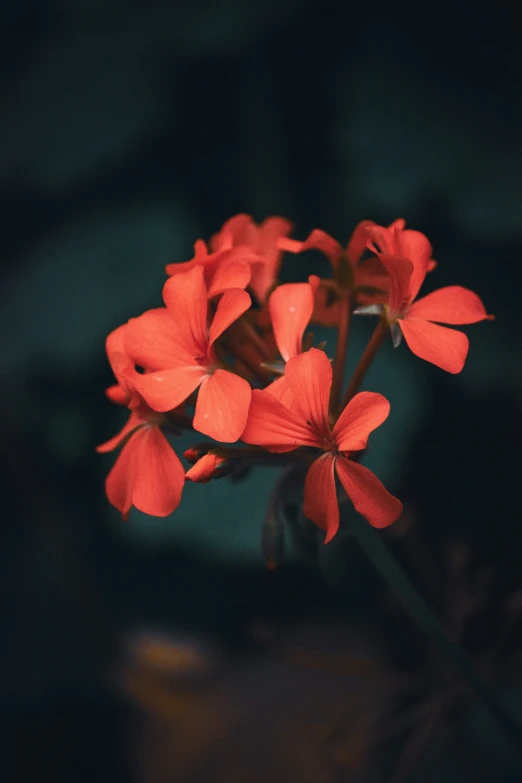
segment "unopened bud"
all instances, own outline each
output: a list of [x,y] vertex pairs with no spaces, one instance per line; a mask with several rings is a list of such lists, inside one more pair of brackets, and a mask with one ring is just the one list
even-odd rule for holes
[[203,456],[189,469],[185,475],[185,478],[198,483],[206,483],[215,477],[221,463],[222,463],[227,459],[224,457],[220,457],[212,453],[208,453]]

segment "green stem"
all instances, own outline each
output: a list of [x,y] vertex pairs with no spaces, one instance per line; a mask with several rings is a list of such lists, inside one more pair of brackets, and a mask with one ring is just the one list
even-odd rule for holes
[[358,391],[361,385],[365,375],[384,339],[388,331],[388,325],[384,320],[380,320],[376,327],[356,368],[342,401],[341,409],[344,409],[348,403]]
[[448,637],[441,623],[421,596],[388,549],[378,533],[357,513],[351,521],[352,529],[361,547],[376,569],[403,603],[419,626],[440,651],[453,665],[475,694],[489,710],[508,737],[512,740],[520,755],[522,755],[522,727],[519,722],[502,704],[486,682],[477,671],[471,661],[458,645],[454,644]]
[[349,336],[349,332],[351,313],[351,296],[347,295],[341,302],[337,344],[335,353],[333,378],[330,399],[330,413],[337,416],[340,401],[343,383],[345,363]]

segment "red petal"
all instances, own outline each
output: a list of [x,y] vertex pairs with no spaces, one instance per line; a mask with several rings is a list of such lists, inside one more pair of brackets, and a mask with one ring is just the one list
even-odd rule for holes
[[390,404],[384,396],[378,393],[368,392],[360,392],[353,397],[342,412],[333,429],[332,434],[340,451],[354,451],[366,448],[367,441],[370,433],[383,423],[389,415]]
[[186,262],[176,262],[166,265],[165,270],[166,274],[170,276],[185,272],[193,268],[197,264],[203,263],[209,254],[206,244],[202,239],[197,239],[194,245],[194,257],[190,260]]
[[310,283],[292,283],[278,286],[269,297],[269,310],[277,346],[282,357],[286,361],[301,352],[302,336],[310,320],[313,311],[314,301],[313,287]]
[[214,274],[207,293],[209,298],[221,294],[227,290],[233,288],[242,289],[246,288],[250,281],[251,273],[250,265],[245,261],[229,260],[221,263]]
[[292,224],[287,220],[277,216],[266,218],[259,228],[257,243],[253,246],[262,258],[264,263],[254,265],[252,269],[251,289],[260,303],[264,303],[269,291],[277,280],[282,254],[278,244],[281,238],[287,236],[292,229]]
[[288,383],[295,397],[296,403],[305,420],[309,422],[318,437],[329,436],[328,411],[329,399],[332,381],[332,366],[325,353],[318,349],[312,347],[309,351],[294,357],[287,363],[284,376]]
[[[284,376],[279,378],[278,378],[266,387],[265,387],[264,391],[272,396],[290,410],[295,410],[295,397]],[[299,417],[299,412],[297,412],[297,416]]]
[[184,483],[184,469],[179,459],[158,427],[145,426],[136,431],[123,448],[106,480],[106,491],[109,500],[122,514],[126,519],[132,505],[144,513],[154,516],[164,517],[170,514],[179,504]]
[[357,263],[366,249],[368,240],[368,227],[376,225],[373,221],[363,220],[357,225],[347,246],[346,252],[347,256],[353,265]]
[[410,284],[410,293],[412,301],[416,297],[419,290],[423,283],[429,268],[432,250],[432,246],[426,236],[418,231],[407,229],[405,230],[396,230],[397,250],[397,255],[409,259],[413,264],[413,271]]
[[120,445],[123,440],[134,430],[145,423],[143,418],[133,411],[130,415],[126,423],[119,433],[104,443],[96,447],[96,451],[99,453],[105,453],[113,450]]
[[211,375],[205,378],[201,386],[198,396],[193,423],[194,429],[216,440],[226,442],[234,442],[238,440],[246,425],[251,395],[251,388],[246,380],[226,370],[218,369]]
[[215,251],[235,245],[253,245],[255,241],[257,225],[249,215],[242,213],[229,218],[223,225],[220,231],[211,237],[210,242],[211,249]]
[[125,342],[128,329],[128,324],[116,328],[110,333],[106,340],[106,353],[113,372],[119,384],[124,390],[129,399],[133,397],[133,383],[136,372],[134,363],[128,355],[125,346]]
[[209,337],[209,345],[212,345],[219,336],[251,306],[251,299],[247,291],[236,289],[225,291],[219,302],[210,328]]
[[180,366],[139,376],[136,387],[147,403],[154,411],[163,412],[169,411],[175,408],[187,399],[192,392],[200,385],[207,374],[207,369],[198,365],[180,365]]
[[408,311],[408,317],[418,318],[425,320],[458,325],[475,323],[489,318],[484,306],[480,299],[474,292],[460,286],[449,286],[433,292],[415,302]]
[[463,369],[469,346],[469,341],[466,335],[458,331],[423,320],[408,317],[398,322],[408,345],[412,352],[419,357],[453,374],[459,373]]
[[325,544],[331,540],[339,529],[339,510],[335,482],[334,465],[335,461],[331,453],[325,453],[312,464],[307,474],[305,482],[303,511],[305,516],[326,532]]
[[116,404],[127,406],[129,399],[127,392],[123,387],[118,384],[114,384],[106,389],[105,393],[108,398],[112,402]]
[[413,270],[412,262],[407,259],[396,256],[383,253],[379,255],[379,259],[389,275],[389,287],[388,310],[391,319],[399,314],[405,305],[411,301],[410,290],[410,281]]
[[399,517],[403,508],[402,502],[390,494],[376,476],[369,470],[363,466],[340,455],[336,460],[335,467],[341,483],[352,502],[357,512],[364,516],[374,528],[383,528],[389,526]]
[[269,451],[278,453],[292,450],[301,446],[308,446],[321,447],[322,443],[311,427],[306,424],[298,413],[287,408],[267,391],[253,390],[246,427],[241,436],[242,440],[247,443],[266,447]]
[[318,250],[328,257],[334,269],[336,268],[343,250],[341,246],[335,239],[325,232],[318,229],[314,229],[305,241],[301,242],[290,239],[282,239],[279,243],[280,248],[289,252],[296,253],[300,253],[309,250]]
[[111,354],[116,353],[125,353],[124,344],[126,328],[126,325],[122,325],[115,329],[107,336],[105,346],[107,355],[110,361]]
[[175,366],[181,362],[189,363],[193,362],[192,342],[191,337],[187,342],[185,334],[181,333],[171,313],[165,308],[158,308],[146,312],[128,322],[125,337],[125,347],[128,354],[137,365],[151,371],[162,370]]
[[196,265],[190,270],[167,279],[163,289],[163,299],[168,310],[173,318],[177,330],[181,335],[185,343],[190,346],[193,354],[204,353],[208,344],[207,333],[207,291],[204,279],[204,268],[200,265]]

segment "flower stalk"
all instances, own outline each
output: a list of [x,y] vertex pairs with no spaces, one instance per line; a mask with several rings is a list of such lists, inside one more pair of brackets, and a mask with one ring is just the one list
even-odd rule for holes
[[352,296],[348,293],[343,297],[339,311],[338,337],[333,367],[334,368],[332,385],[329,408],[331,415],[338,416],[342,390],[349,335],[352,306]]
[[356,368],[343,398],[341,408],[343,409],[358,391],[371,364],[383,342],[388,331],[388,325],[384,319],[380,319],[376,327]]
[[453,643],[447,635],[441,623],[417,590],[386,546],[379,534],[358,515],[354,515],[351,521],[351,529],[362,549],[375,568],[407,609],[418,626],[436,646],[446,660],[450,661],[474,694],[485,706],[522,757],[522,727],[519,722],[502,703],[486,681],[479,674],[471,661],[458,645]]

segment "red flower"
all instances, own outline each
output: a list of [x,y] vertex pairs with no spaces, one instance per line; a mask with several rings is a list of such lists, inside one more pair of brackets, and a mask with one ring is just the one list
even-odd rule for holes
[[282,253],[279,244],[280,240],[288,235],[292,228],[292,224],[286,219],[275,216],[267,218],[258,226],[250,215],[239,214],[226,221],[221,230],[211,238],[210,243],[211,248],[214,252],[238,246],[248,246],[263,262],[252,264],[250,286],[259,303],[263,304],[271,288],[277,280]]
[[128,323],[126,335],[126,349],[136,364],[150,371],[140,376],[135,386],[153,410],[163,412],[173,409],[183,402],[199,387],[193,424],[195,429],[217,440],[231,442],[239,438],[246,422],[251,392],[250,386],[246,380],[220,366],[214,347],[215,341],[229,326],[247,310],[251,303],[250,296],[244,290],[234,289],[225,292],[218,303],[211,324],[207,327],[208,311],[207,291],[203,268],[199,265],[186,272],[172,277],[164,284],[163,295],[166,307],[149,311]]
[[348,403],[332,430],[328,421],[328,408],[332,378],[332,367],[324,352],[314,348],[289,360],[285,370],[285,377],[295,397],[296,404],[292,411],[265,391],[253,390],[247,425],[241,438],[247,443],[263,446],[272,452],[287,452],[302,446],[314,447],[324,452],[309,468],[305,483],[304,514],[326,532],[325,544],[331,540],[339,528],[339,512],[335,482],[336,474],[356,509],[376,528],[386,527],[396,520],[402,510],[402,503],[390,494],[372,472],[351,458],[353,453],[365,449],[370,433],[387,418],[390,405],[382,395],[368,392],[359,393]]
[[[383,308],[387,322],[391,325],[394,344],[398,345],[402,334],[413,353],[423,359],[453,374],[459,373],[463,368],[469,348],[469,340],[463,333],[438,324],[462,325],[475,323],[485,320],[492,320],[495,316],[488,315],[479,297],[473,292],[460,286],[447,286],[415,301],[427,273],[433,268],[435,263],[431,258],[431,245],[424,235],[416,231],[404,230],[404,221],[396,221],[389,230],[378,227],[370,230],[370,247],[378,252],[380,260],[390,276],[389,298],[387,305]],[[374,306],[358,311],[368,313],[377,312]]]
[[135,380],[140,377],[133,364],[124,351],[124,335],[126,327],[122,326],[111,333],[106,342],[107,355],[118,384],[109,388],[106,393],[112,401],[129,407],[131,411],[128,421],[117,435],[96,449],[99,453],[109,452],[126,442],[106,480],[106,491],[108,499],[121,513],[126,520],[132,506],[149,515],[163,517],[169,515],[179,504],[184,484],[184,469],[179,459],[158,426],[161,417],[147,406],[136,391]]

